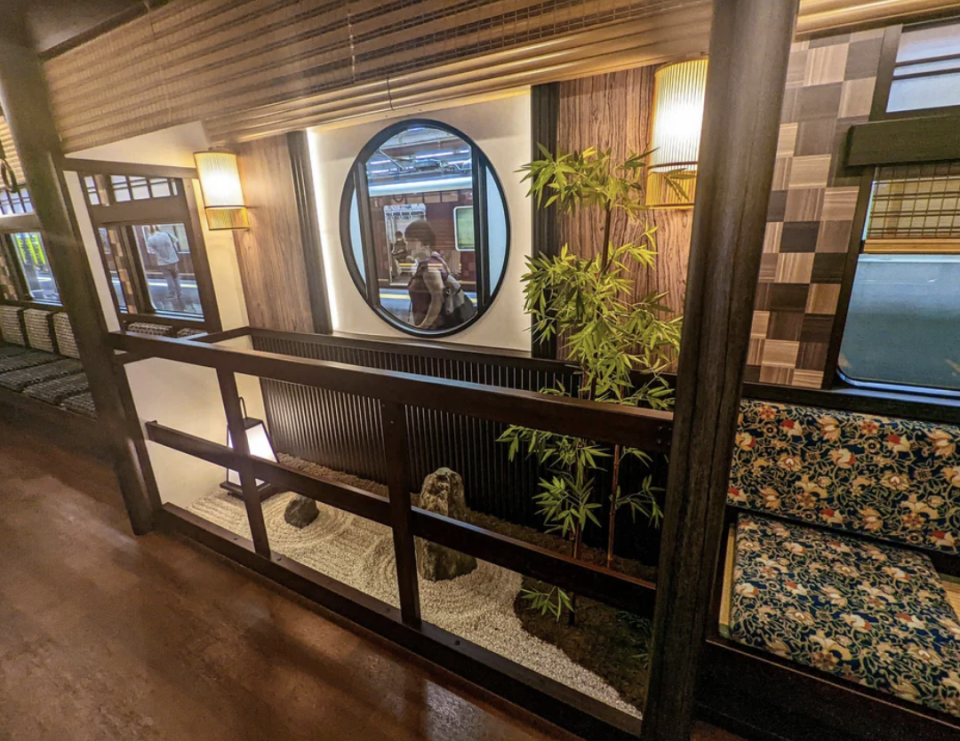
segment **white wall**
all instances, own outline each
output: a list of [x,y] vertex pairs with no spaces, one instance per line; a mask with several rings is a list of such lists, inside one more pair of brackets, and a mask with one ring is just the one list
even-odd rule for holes
[[345,263],[339,231],[339,207],[346,177],[362,147],[381,130],[394,121],[420,117],[445,123],[462,131],[474,141],[490,160],[504,188],[511,227],[510,253],[502,285],[494,303],[474,325],[442,341],[527,351],[530,347],[529,318],[524,314],[521,278],[525,268],[525,257],[531,253],[532,218],[531,206],[517,169],[529,160],[531,151],[530,96],[528,91],[500,99],[355,125],[310,129],[309,134],[324,262],[334,330],[359,334],[398,338],[410,337],[385,322],[366,303],[354,284]]
[[[172,428],[222,444],[226,444],[226,423],[216,371],[160,359],[149,359],[124,366],[141,422],[157,421]],[[76,158],[155,165],[194,167],[193,153],[209,148],[202,125],[196,122],[72,154]],[[163,502],[186,507],[198,498],[212,492],[225,477],[223,469],[148,441],[147,446]],[[231,232],[210,232],[201,214],[203,234],[224,330],[248,324],[234,241]],[[119,323],[110,293],[111,289],[102,263],[77,174],[67,173],[68,188],[109,328],[118,329]],[[238,387],[251,416],[264,418],[263,405],[258,378],[237,375]],[[193,182],[200,208],[203,200],[198,182]],[[241,338],[230,345],[249,346],[249,340]]]

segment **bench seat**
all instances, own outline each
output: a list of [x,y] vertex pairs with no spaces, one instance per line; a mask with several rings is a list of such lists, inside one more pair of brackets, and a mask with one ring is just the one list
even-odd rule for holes
[[0,358],[0,374],[38,366],[48,363],[52,363],[62,359],[60,356],[54,354],[41,351],[28,350],[28,351],[10,357]]
[[24,389],[24,395],[52,405],[59,406],[70,397],[89,392],[89,382],[85,373],[80,373],[31,385]]
[[960,621],[928,556],[913,550],[863,540],[851,536],[744,512],[737,523],[729,637],[738,642],[960,718]]
[[19,392],[23,392],[29,387],[36,384],[78,374],[83,372],[83,367],[79,360],[71,359],[58,359],[53,362],[45,363],[39,365],[0,374],[0,387]]

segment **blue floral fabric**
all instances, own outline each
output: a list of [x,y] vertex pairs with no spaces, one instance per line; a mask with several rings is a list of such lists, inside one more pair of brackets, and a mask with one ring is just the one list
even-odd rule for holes
[[948,601],[939,578],[928,557],[915,551],[875,544],[823,530],[743,513],[738,523],[730,634],[738,642],[928,707],[960,717],[960,620]]
[[812,522],[842,530],[865,533],[884,539],[951,553],[960,553],[960,428],[810,407],[789,406],[745,400],[742,404],[727,501],[736,507]]

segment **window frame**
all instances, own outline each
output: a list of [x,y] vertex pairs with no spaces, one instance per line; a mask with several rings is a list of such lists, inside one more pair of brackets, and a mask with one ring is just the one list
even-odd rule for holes
[[39,300],[32,296],[12,239],[13,234],[33,232],[39,234],[55,281],[57,281],[56,272],[48,254],[45,237],[35,213],[31,213],[0,216],[0,259],[7,268],[13,280],[16,298],[12,299],[6,298],[0,292],[0,305],[6,305],[47,310],[64,308],[62,298],[58,301],[49,301]]
[[886,27],[882,42],[880,62],[877,73],[877,79],[869,117],[871,121],[891,120],[933,116],[953,116],[960,115],[960,105],[909,110],[893,112],[886,112],[893,83],[895,79],[894,74],[897,66],[896,59],[898,53],[901,36],[904,30],[950,25],[960,25],[960,16],[954,16],[950,18],[912,24],[897,24]]
[[[198,173],[193,169],[108,162],[68,160],[65,167],[76,172],[93,229],[101,264],[108,283],[110,297],[122,328],[134,323],[162,323],[178,329],[192,328],[212,332],[221,331],[222,325],[199,213],[194,183]],[[176,312],[159,311],[153,308],[141,255],[132,232],[133,227],[166,223],[182,224],[186,231],[203,317],[192,317]],[[101,235],[101,229],[116,229],[120,232],[131,283],[136,311],[130,311],[129,298],[125,296],[126,309],[122,309],[112,283],[111,272]],[[112,180],[116,176],[177,181],[177,194],[140,200],[115,201]],[[88,177],[95,178],[100,189],[108,193],[111,204],[92,203],[86,183]]]
[[[367,142],[356,157],[346,177],[341,196],[339,214],[339,233],[342,254],[352,280],[366,304],[389,325],[409,335],[422,339],[437,339],[457,334],[474,325],[492,306],[504,282],[509,263],[512,238],[512,228],[507,197],[502,182],[491,161],[472,138],[454,126],[436,120],[415,118],[396,122],[382,129]],[[475,244],[474,250],[477,278],[477,312],[471,320],[457,327],[432,331],[418,329],[398,319],[381,305],[379,290],[371,291],[370,286],[379,286],[376,265],[366,170],[366,163],[385,142],[403,131],[415,127],[436,128],[456,136],[470,146],[472,162],[471,166]],[[502,196],[506,239],[503,270],[497,286],[490,287],[489,239],[486,208],[487,200],[487,181],[480,173],[489,173]],[[352,201],[356,193],[365,275],[361,275],[353,253],[350,221]]]

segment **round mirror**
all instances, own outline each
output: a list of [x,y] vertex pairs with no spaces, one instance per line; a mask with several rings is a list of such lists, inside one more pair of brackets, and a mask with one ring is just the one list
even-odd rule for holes
[[452,334],[470,325],[492,304],[504,274],[509,246],[509,222],[503,189],[486,156],[468,137],[447,125],[431,121],[403,121],[382,131],[363,148],[346,181],[341,206],[341,240],[350,273],[368,304],[389,323],[410,334],[438,336]]

